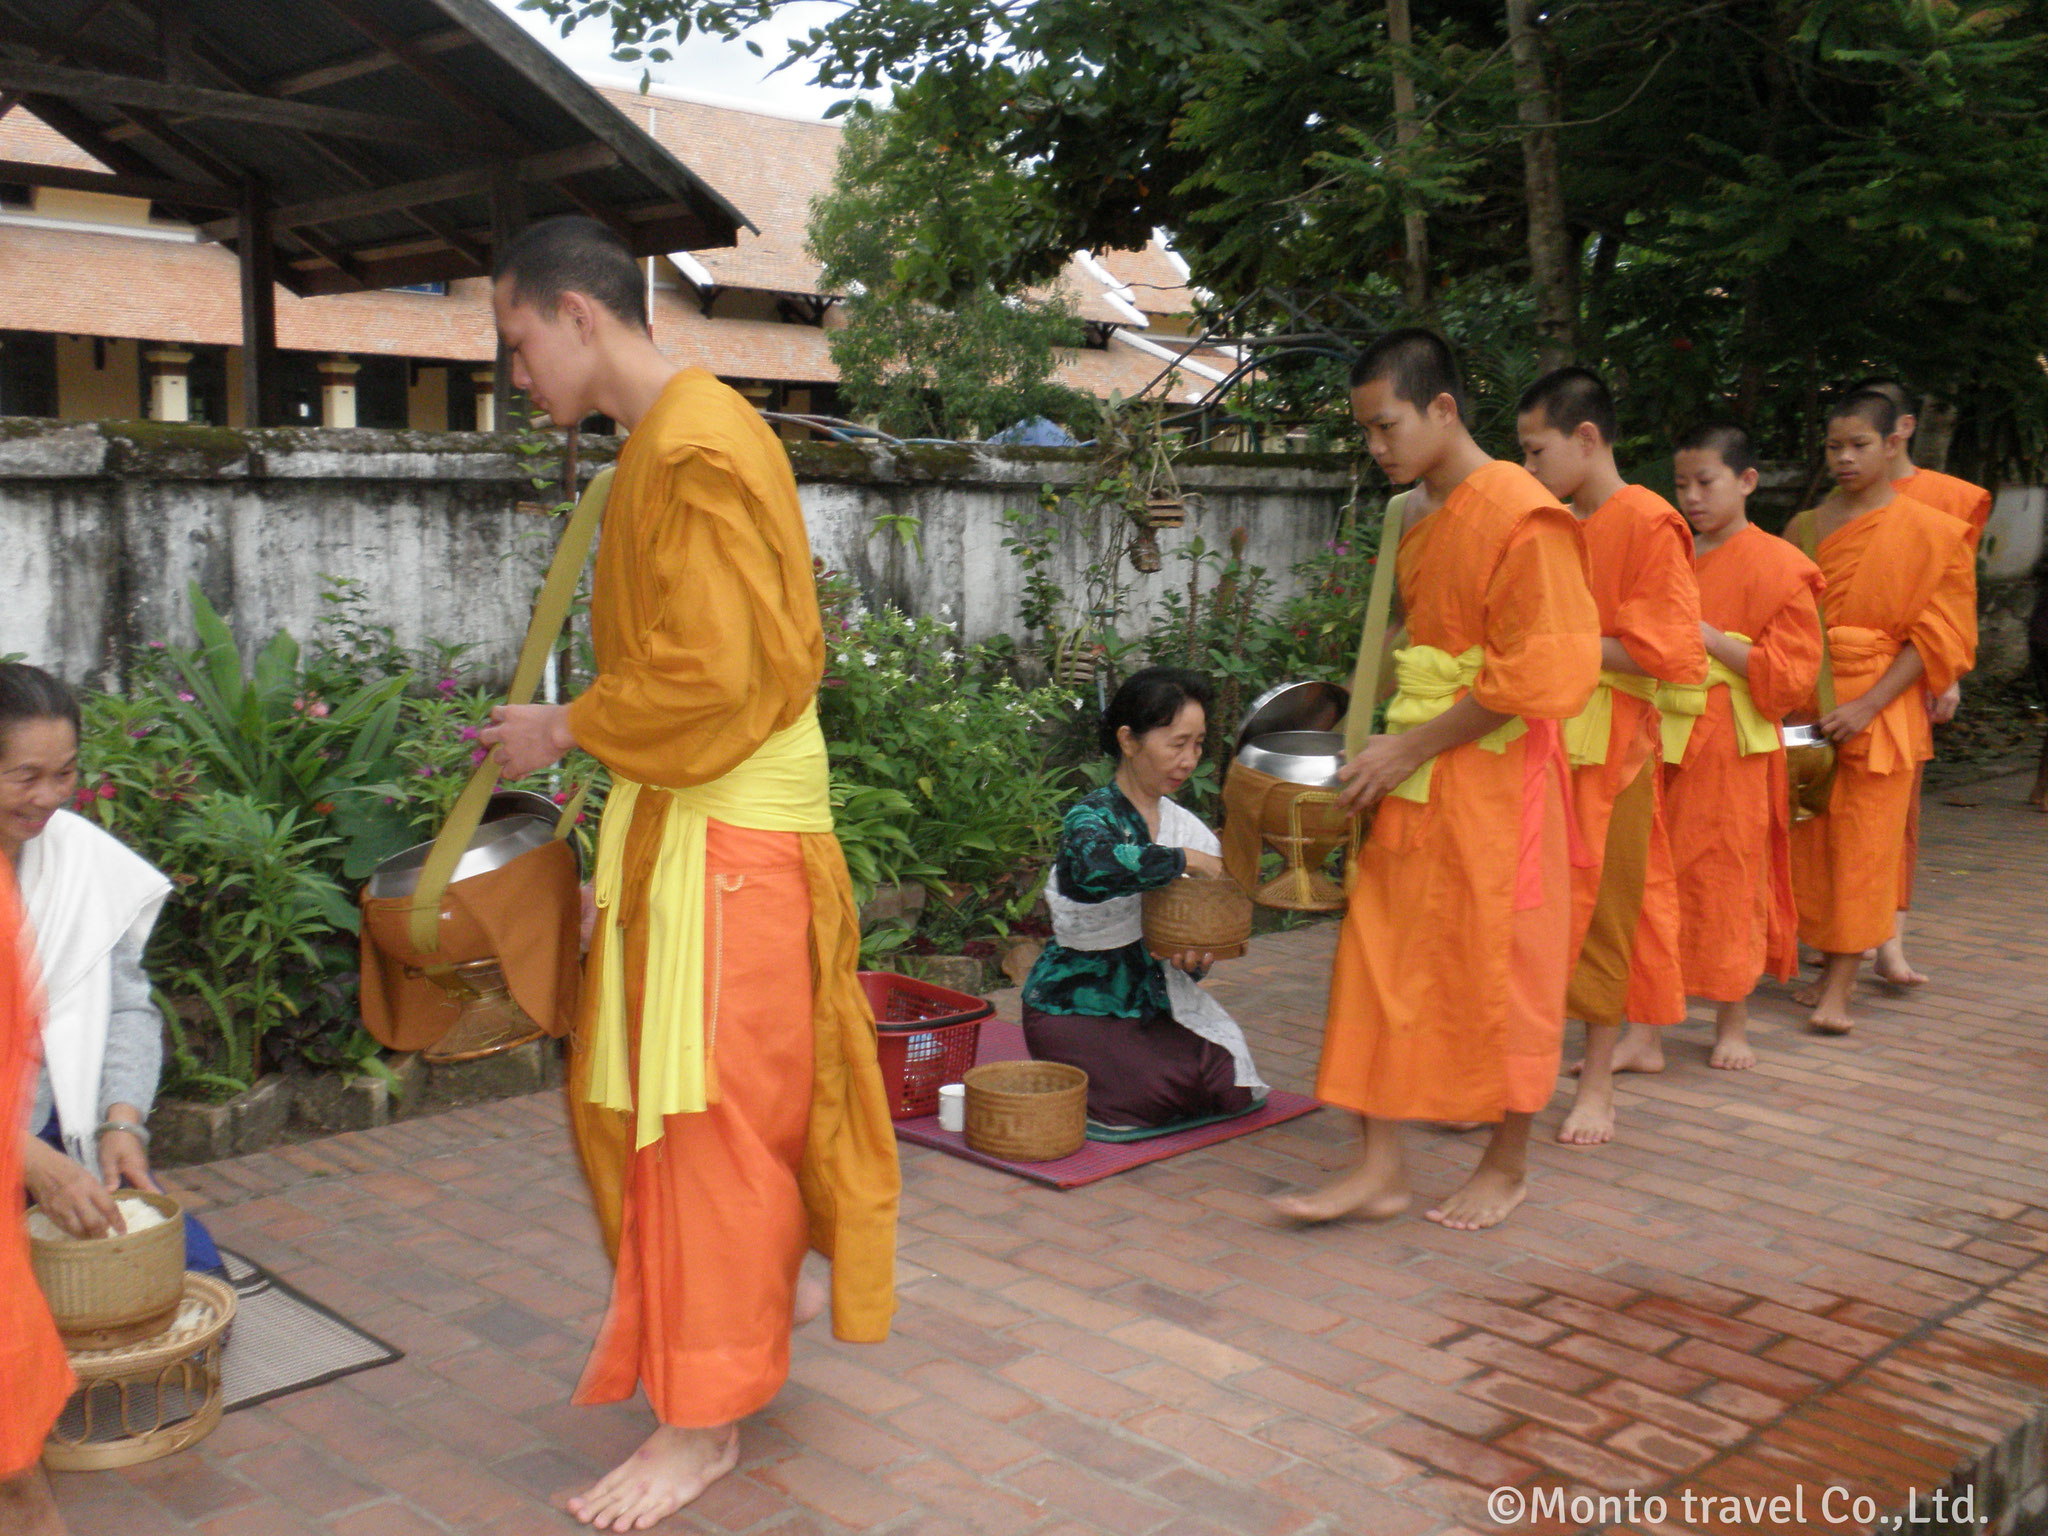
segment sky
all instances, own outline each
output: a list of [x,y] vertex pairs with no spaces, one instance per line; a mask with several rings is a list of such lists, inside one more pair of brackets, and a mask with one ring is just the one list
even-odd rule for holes
[[609,58],[610,30],[606,22],[584,23],[563,39],[556,25],[536,12],[519,10],[517,0],[493,1],[579,73],[618,76],[637,84],[643,67],[650,69],[653,81],[695,93],[717,95],[794,115],[818,118],[840,95],[806,84],[810,70],[800,65],[771,76],[768,72],[783,55],[786,38],[805,34],[841,7],[815,0],[780,7],[771,21],[746,34],[761,46],[766,58],[756,58],[741,42],[691,35],[669,63],[649,65],[616,61]]

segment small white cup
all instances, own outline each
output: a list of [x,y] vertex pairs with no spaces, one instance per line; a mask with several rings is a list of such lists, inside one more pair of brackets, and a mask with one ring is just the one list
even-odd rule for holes
[[965,1121],[965,1087],[963,1083],[950,1083],[940,1086],[938,1093],[938,1116],[941,1128],[948,1132],[963,1133]]

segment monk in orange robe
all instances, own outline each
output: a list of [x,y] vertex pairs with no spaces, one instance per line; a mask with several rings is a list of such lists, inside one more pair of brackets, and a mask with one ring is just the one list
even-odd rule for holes
[[40,1044],[40,1007],[28,969],[27,948],[21,941],[23,919],[10,858],[0,857],[0,1124],[11,1132],[0,1136],[0,1197],[10,1208],[0,1233],[0,1405],[0,1531],[28,1536],[63,1536],[65,1528],[39,1461],[44,1444],[74,1386],[74,1377],[47,1304],[31,1269],[25,1228],[20,1216],[24,1191],[21,1127],[28,1113]]
[[1476,1229],[1498,1224],[1524,1199],[1529,1125],[1556,1090],[1570,945],[1568,776],[1556,724],[1584,706],[1599,673],[1598,615],[1587,586],[1582,541],[1572,516],[1520,467],[1490,459],[1464,428],[1461,386],[1449,347],[1430,331],[1405,329],[1380,339],[1352,371],[1352,405],[1375,461],[1395,484],[1413,482],[1408,530],[1381,557],[1396,559],[1408,644],[1394,656],[1398,684],[1383,733],[1343,766],[1340,800],[1353,814],[1378,808],[1356,864],[1333,973],[1317,1096],[1364,1117],[1364,1154],[1360,1165],[1313,1194],[1279,1198],[1277,1209],[1301,1220],[1394,1216],[1409,1204],[1400,1121],[1492,1121],[1495,1132],[1469,1181],[1425,1215],[1449,1228]]
[[[1896,380],[1878,377],[1861,381],[1848,392],[1871,391],[1892,400],[1899,413],[1895,435],[1898,439],[1890,470],[1894,488],[1907,497],[1955,517],[1965,524],[1972,561],[1971,577],[1974,602],[1975,580],[1974,556],[1994,505],[1991,491],[1963,479],[1914,465],[1910,448],[1917,429],[1917,400]],[[1902,919],[1892,939],[1878,948],[1872,973],[1881,981],[1894,986],[1909,987],[1924,984],[1928,978],[1911,965],[1904,952],[1904,924]],[[1923,770],[1916,770],[1916,789],[1909,805],[1907,833],[1899,873],[1899,910],[1910,910],[1917,855]],[[1930,718],[1935,725],[1952,721],[1960,708],[1960,678],[1947,689],[1928,695]]]
[[[1614,1072],[1661,1068],[1661,1048],[1654,1030],[1683,1020],[1686,1004],[1679,955],[1679,899],[1662,802],[1660,684],[1698,689],[1707,675],[1690,530],[1676,509],[1648,488],[1623,482],[1611,450],[1618,426],[1612,398],[1596,374],[1569,366],[1546,375],[1526,390],[1518,403],[1517,429],[1527,468],[1581,519],[1602,630],[1602,677],[1587,711],[1564,727],[1579,827],[1596,860],[1576,872],[1574,898],[1575,962],[1566,1011],[1586,1024],[1586,1049],[1573,1105],[1556,1136],[1567,1145],[1597,1145],[1614,1135]],[[1621,1050],[1624,1022],[1640,1026]]]
[[1664,747],[1667,816],[1680,900],[1680,952],[1686,992],[1716,1002],[1716,1030],[1710,1066],[1745,1071],[1757,1061],[1747,1036],[1748,998],[1765,969],[1785,980],[1797,969],[1796,918],[1790,868],[1790,791],[1780,721],[1811,694],[1818,674],[1821,638],[1816,599],[1823,585],[1818,568],[1792,545],[1748,523],[1746,505],[1759,476],[1748,433],[1734,425],[1707,425],[1680,437],[1674,455],[1676,498],[1694,533],[1704,641],[1711,661],[1704,709],[1695,719],[1667,719]]
[[1919,766],[1933,755],[1926,697],[1945,689],[1973,664],[1977,634],[1971,552],[1960,521],[1897,493],[1889,473],[1898,440],[1896,407],[1885,395],[1864,391],[1836,404],[1827,425],[1827,457],[1838,486],[1819,507],[1798,515],[1785,531],[1788,540],[1814,554],[1826,581],[1824,613],[1835,707],[1825,711],[1818,696],[1810,707],[1839,753],[1828,811],[1792,828],[1792,857],[1801,939],[1824,953],[1822,981],[1799,998],[1814,1007],[1809,1024],[1822,1032],[1846,1033],[1854,1024],[1848,1004],[1862,953],[1894,936],[1898,903],[1898,873]]
[[560,425],[600,411],[628,427],[603,521],[591,613],[598,676],[570,705],[501,707],[485,734],[510,776],[536,771],[581,745],[611,771],[594,884],[599,913],[571,1047],[571,1126],[617,1271],[610,1306],[575,1400],[608,1403],[644,1388],[661,1424],[639,1451],[568,1508],[598,1530],[645,1529],[689,1502],[737,1463],[737,1422],[770,1402],[788,1375],[791,1328],[824,1307],[823,1289],[799,1275],[808,1247],[831,1257],[834,1332],[852,1341],[884,1339],[892,1311],[898,1165],[870,1013],[858,981],[858,916],[830,817],[828,766],[814,708],[825,656],[809,544],[784,447],[744,398],[701,369],[679,369],[656,350],[647,329],[641,276],[626,245],[594,220],[566,217],[531,227],[500,254],[493,307],[518,385]]

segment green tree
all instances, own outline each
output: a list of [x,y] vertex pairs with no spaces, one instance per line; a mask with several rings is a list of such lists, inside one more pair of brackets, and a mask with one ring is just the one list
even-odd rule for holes
[[[792,46],[787,61],[829,87],[893,90],[900,130],[1000,185],[1009,216],[1001,234],[955,228],[904,248],[896,272],[908,287],[936,295],[1043,280],[1074,247],[1134,245],[1163,225],[1235,331],[1353,338],[1421,310],[1494,358],[1578,356],[1617,379],[1629,420],[1656,436],[1710,410],[1742,416],[1776,454],[1808,451],[1822,392],[1864,372],[1895,372],[1956,411],[1956,466],[1983,477],[2027,471],[2048,458],[2048,377],[2039,363],[2048,307],[2041,224],[2048,211],[2048,0],[1500,0],[1444,0],[1425,6],[1280,0],[853,0]],[[557,17],[607,15],[627,48],[654,49],[692,27],[735,35],[783,0],[533,0]],[[1260,386],[1341,407],[1311,349],[1278,357]],[[1408,259],[1420,233],[1428,254],[1425,285]]]
[[903,132],[894,113],[861,117],[847,126],[832,189],[813,205],[808,240],[829,288],[843,294],[847,324],[830,335],[846,403],[900,436],[983,436],[1023,419],[1042,415],[1085,428],[1094,402],[1055,380],[1061,349],[1079,347],[1083,337],[1072,297],[1061,288],[1011,295],[981,284],[935,293],[902,278],[903,254],[936,245],[959,251],[981,242],[1000,242],[1017,216],[1016,176],[1005,168],[967,165],[944,144],[926,144]]

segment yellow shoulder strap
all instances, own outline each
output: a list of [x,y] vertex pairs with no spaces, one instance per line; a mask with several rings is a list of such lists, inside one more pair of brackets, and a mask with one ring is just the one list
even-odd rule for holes
[[[610,466],[599,472],[584,491],[562,535],[533,613],[506,701],[514,705],[530,703],[538,687],[549,652],[561,632],[604,511],[614,472]],[[414,948],[423,955],[438,952],[441,903],[456,865],[475,833],[501,774],[495,752],[477,765],[449,813],[422,868],[409,911],[409,931]],[[562,836],[573,823],[582,798],[580,792],[559,818],[555,835]]]
[[1386,637],[1407,500],[1411,492],[1402,492],[1388,499],[1383,515],[1379,547],[1365,613],[1364,628],[1351,682],[1350,701],[1345,719],[1345,749],[1347,757],[1357,755],[1369,737],[1382,681]]
[[[1816,603],[1821,635],[1821,650],[1820,667],[1816,683],[1816,696],[1823,718],[1836,709],[1836,693],[1824,598],[1816,594]],[[1810,512],[1802,530],[1801,545],[1811,560],[1818,564],[1818,512]]]

